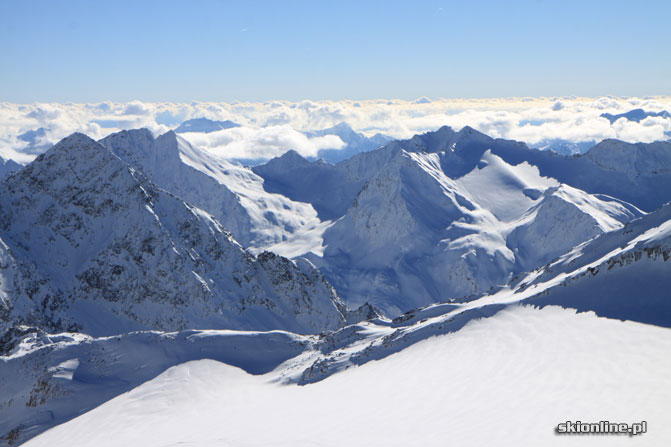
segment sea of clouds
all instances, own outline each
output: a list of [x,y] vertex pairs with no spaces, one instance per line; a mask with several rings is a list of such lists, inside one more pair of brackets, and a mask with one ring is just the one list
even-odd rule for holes
[[[467,125],[491,136],[522,141],[532,146],[542,146],[544,142],[556,139],[577,143],[614,138],[632,142],[649,142],[668,139],[671,134],[671,118],[649,117],[639,122],[620,119],[612,123],[599,115],[603,113],[619,114],[639,107],[649,112],[671,111],[671,97],[626,97],[582,98],[578,97],[544,98],[452,99],[431,100],[425,97],[415,101],[394,100],[338,101],[271,101],[260,103],[235,102],[149,103],[134,101],[127,103],[102,102],[97,104],[47,103],[24,104],[0,103],[0,156],[26,164],[46,148],[73,132],[82,132],[97,140],[119,130],[144,127],[157,134],[173,129],[185,120],[203,117],[215,120],[232,120],[241,126],[209,133],[192,133],[182,134],[193,144],[227,158],[246,159],[269,159],[292,149],[307,157],[315,157],[320,149],[345,147],[345,143],[334,134],[309,138],[303,132],[328,128],[344,121],[355,130],[369,136],[380,133],[396,138],[405,138],[447,125],[457,130]],[[29,143],[23,133],[40,129],[44,130],[34,135]]]

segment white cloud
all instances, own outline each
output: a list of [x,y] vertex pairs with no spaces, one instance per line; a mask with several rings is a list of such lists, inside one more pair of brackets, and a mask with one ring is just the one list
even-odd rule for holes
[[95,104],[22,104],[0,103],[0,154],[25,163],[35,155],[25,154],[26,143],[17,138],[21,133],[43,127],[47,130],[44,140],[54,143],[73,132],[80,131],[98,139],[124,128],[147,127],[155,133],[162,133],[188,119],[202,117],[217,120],[232,120],[242,127],[208,134],[192,134],[187,137],[195,144],[230,157],[249,158],[265,158],[278,155],[292,148],[305,156],[314,156],[320,148],[340,148],[344,144],[336,137],[307,138],[301,132],[330,127],[344,121],[357,130],[369,135],[379,132],[397,138],[406,138],[447,125],[457,129],[468,125],[494,137],[521,140],[533,145],[547,139],[561,139],[574,142],[593,141],[610,138],[645,142],[668,138],[665,132],[671,132],[671,119],[649,118],[638,123],[620,120],[612,124],[599,116],[603,113],[621,113],[638,107],[650,111],[671,110],[671,97],[625,98],[613,97],[593,98],[555,97],[550,98],[450,99],[434,99],[426,103],[393,99],[349,101],[269,101],[261,103],[236,102],[232,103],[195,102],[189,103],[145,103],[138,101],[123,103],[106,102]]
[[123,114],[128,115],[146,115],[151,114],[152,108],[139,101],[132,101],[125,106]]
[[279,156],[292,149],[306,157],[315,157],[320,149],[331,148],[339,149],[345,145],[339,137],[332,135],[313,138],[309,138],[287,125],[281,125],[258,128],[246,127],[240,127],[222,130],[210,133],[186,133],[181,135],[193,144],[227,158],[267,159]]

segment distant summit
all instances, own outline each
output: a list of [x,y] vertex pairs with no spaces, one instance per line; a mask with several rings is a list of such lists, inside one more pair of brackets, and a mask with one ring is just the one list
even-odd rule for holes
[[38,129],[27,131],[17,136],[17,139],[29,144],[23,148],[23,152],[33,155],[38,155],[44,152],[53,145],[47,140],[47,131],[50,130],[40,126]]
[[23,166],[13,160],[4,158],[0,155],[0,179],[12,172],[20,170]]
[[17,139],[27,142],[32,145],[36,145],[38,143],[38,139],[46,136],[46,131],[48,130],[43,127],[41,127],[35,130],[30,130],[18,135]]
[[183,121],[174,131],[177,133],[196,132],[203,133],[210,133],[215,131],[237,127],[240,127],[240,125],[229,120],[221,121],[216,121],[205,118],[197,118]]
[[589,141],[578,141],[576,142],[559,138],[555,138],[551,139],[544,139],[533,145],[534,148],[542,150],[549,150],[561,155],[570,156],[582,154],[586,153],[590,148],[594,146],[597,142],[593,140]]
[[305,135],[309,138],[322,137],[328,135],[333,135],[337,136],[345,143],[345,147],[339,149],[331,148],[319,150],[318,157],[330,163],[336,163],[345,160],[358,153],[371,151],[380,147],[391,141],[391,137],[378,133],[368,138],[362,133],[354,131],[349,124],[342,122],[332,127],[321,130],[305,132]]
[[643,120],[648,117],[654,117],[671,118],[671,114],[667,111],[653,112],[648,112],[644,110],[639,108],[640,109],[634,109],[624,113],[615,115],[608,113],[601,114],[600,116],[609,120],[611,124],[621,118],[624,118],[630,121],[639,122]]

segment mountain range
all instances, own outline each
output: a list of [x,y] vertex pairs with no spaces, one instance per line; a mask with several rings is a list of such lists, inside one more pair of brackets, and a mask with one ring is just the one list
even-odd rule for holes
[[617,228],[668,201],[671,184],[671,142],[634,145],[613,140],[603,141],[583,156],[569,157],[531,149],[518,142],[493,139],[468,127],[457,132],[445,126],[438,131],[391,143],[375,151],[357,155],[336,165],[308,162],[293,152],[252,169],[263,178],[266,190],[313,205],[320,217],[334,222],[324,233],[324,255],[307,254],[346,300],[353,305],[369,301],[391,315],[434,302],[467,299],[507,283],[513,275],[538,267],[583,241]]
[[339,149],[322,149],[318,151],[317,158],[325,161],[329,163],[336,163],[347,159],[361,152],[367,152],[379,148],[393,139],[380,133],[377,133],[370,137],[366,137],[364,134],[354,131],[348,123],[342,122],[330,128],[314,131],[305,132],[305,135],[309,138],[319,137],[327,135],[333,135],[338,136],[345,146]]
[[[613,319],[671,328],[671,307],[667,292],[671,282],[671,142],[629,144],[615,140],[602,141],[584,154],[569,157],[529,148],[520,142],[491,138],[467,126],[459,131],[444,126],[437,131],[358,150],[351,158],[333,163],[307,160],[293,151],[251,169],[196,148],[172,131],[156,137],[146,129],[122,131],[97,142],[82,134],[70,135],[25,167],[9,165],[0,178],[0,375],[9,385],[0,391],[0,436],[9,444],[21,443],[161,374],[165,369],[186,362],[214,359],[285,384],[314,384],[344,370],[404,351],[421,341],[456,333],[480,320],[497,321],[519,314],[519,305],[558,306]],[[526,314],[538,335],[545,320],[561,325],[575,318],[544,309]],[[578,338],[602,323],[589,322],[572,333]]]

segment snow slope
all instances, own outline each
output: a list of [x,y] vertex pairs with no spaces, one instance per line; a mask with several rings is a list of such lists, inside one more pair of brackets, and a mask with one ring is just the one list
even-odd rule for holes
[[348,317],[346,309],[328,282],[308,263],[296,263],[269,252],[263,252],[256,258],[245,251],[211,215],[156,187],[140,173],[99,144],[82,134],[72,134],[19,172],[6,178],[0,190],[0,303],[2,328],[20,324],[34,325],[51,331],[76,330],[93,335],[106,335],[144,329],[178,330],[188,328],[283,329],[301,333],[313,333],[342,326]]
[[76,333],[49,334],[34,328],[19,328],[13,343],[0,346],[0,375],[5,386],[0,387],[0,446],[9,437],[20,443],[47,429],[71,419],[163,373],[167,368],[188,361],[206,358],[223,362],[243,369],[252,374],[263,374],[272,370],[287,359],[297,356],[313,342],[313,337],[301,336],[285,332],[246,332],[218,330],[200,331],[191,330],[177,333],[141,332],[98,338]]
[[[310,446],[421,445],[425,446],[538,445],[662,445],[671,438],[671,430],[666,422],[671,406],[671,330],[634,323],[612,321],[556,308],[534,309],[517,307],[483,320],[473,321],[458,332],[427,339],[385,359],[349,369],[320,382],[302,386],[282,384],[283,372],[294,360],[263,376],[252,376],[234,367],[208,360],[185,363],[75,419],[43,434],[25,444],[30,447],[60,445],[77,446],[168,446],[187,445],[210,446]],[[625,435],[556,435],[556,424],[567,421],[648,422],[648,432],[637,437]]]
[[[594,310],[597,314],[612,318],[629,319],[667,327],[671,327],[671,232],[671,205],[667,204],[658,210],[628,224],[622,229],[608,233],[578,246],[548,265],[523,277],[510,288],[517,297],[531,296],[526,300],[538,305],[557,304],[582,310]],[[507,295],[509,291],[501,291],[501,297]]]
[[647,212],[652,211],[670,200],[671,182],[671,141],[661,141],[650,143],[627,143],[617,140],[604,140],[588,150],[585,154],[569,157],[556,154],[551,151],[540,151],[518,148],[514,150],[492,144],[492,152],[514,165],[524,162],[537,166],[541,175],[554,178],[563,183],[592,194],[604,194],[630,203]]

